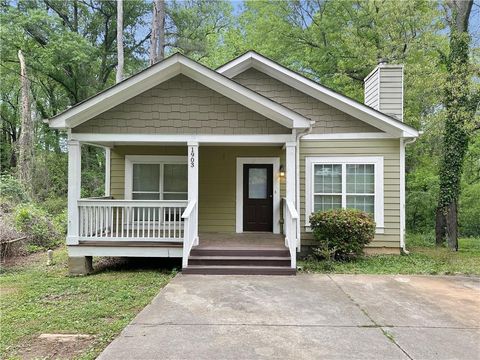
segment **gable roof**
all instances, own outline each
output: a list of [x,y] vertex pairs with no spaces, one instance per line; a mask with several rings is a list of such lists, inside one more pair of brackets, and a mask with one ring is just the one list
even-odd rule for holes
[[254,51],[250,51],[216,69],[216,71],[230,78],[232,78],[250,68],[253,68],[266,74],[316,99],[342,111],[390,134],[400,137],[418,137],[419,133],[416,129],[396,119],[335,91],[303,76],[261,55]]
[[49,125],[53,128],[64,129],[72,128],[146,91],[179,74],[183,74],[211,89],[260,114],[275,121],[288,128],[309,128],[311,120],[288,108],[243,86],[223,75],[180,54],[176,53],[160,62],[136,74],[113,86],[49,119]]

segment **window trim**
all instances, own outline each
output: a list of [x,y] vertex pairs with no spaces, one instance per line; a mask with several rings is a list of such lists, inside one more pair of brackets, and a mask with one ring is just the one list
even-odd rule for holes
[[374,190],[374,207],[375,209],[374,216],[376,224],[376,233],[384,233],[384,157],[371,156],[341,157],[325,156],[323,157],[305,157],[305,225],[309,231],[310,227],[309,217],[313,211],[314,198],[313,183],[314,185],[313,173],[313,167],[317,164],[335,164],[342,165],[342,208],[346,208],[346,164],[373,164],[375,181]]
[[[124,186],[125,190],[124,198],[127,200],[132,200],[133,188],[133,164],[157,164],[162,165],[169,164],[187,164],[187,156],[176,156],[150,155],[125,155],[125,182]],[[160,175],[160,185],[159,190],[160,194],[163,194],[163,174],[161,170]],[[161,169],[164,168],[161,165]],[[187,194],[188,196],[188,189]]]

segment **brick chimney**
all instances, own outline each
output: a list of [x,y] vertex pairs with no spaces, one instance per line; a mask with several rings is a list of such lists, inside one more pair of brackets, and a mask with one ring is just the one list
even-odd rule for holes
[[403,65],[392,65],[388,64],[382,59],[377,66],[364,80],[365,97],[364,102],[366,105],[395,118],[403,122]]

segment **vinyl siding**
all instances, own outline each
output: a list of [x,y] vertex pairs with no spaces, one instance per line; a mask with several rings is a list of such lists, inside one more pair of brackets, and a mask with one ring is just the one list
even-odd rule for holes
[[255,69],[251,68],[234,77],[233,80],[287,107],[316,122],[311,133],[323,134],[340,133],[365,132],[379,132],[380,130],[335,108],[328,105],[281,82]]
[[[234,233],[236,222],[236,157],[280,157],[280,163],[285,165],[285,151],[280,147],[270,147],[266,146],[254,147],[239,146],[235,147],[199,146],[199,232],[213,232]],[[186,155],[187,147],[159,146],[118,146],[112,149],[111,158],[111,195],[117,199],[124,199],[125,165],[125,155]],[[281,181],[280,186],[281,198],[285,193],[285,183]]]
[[380,84],[380,101],[379,110],[391,116],[393,116],[400,120],[403,120],[403,67],[381,67]]
[[305,224],[305,158],[309,156],[384,156],[384,234],[376,234],[374,241],[368,246],[373,247],[400,248],[400,242],[400,145],[399,140],[382,140],[354,141],[351,140],[347,141],[301,141],[300,152],[300,209],[302,236],[302,245],[312,245],[312,233],[306,231]]
[[74,132],[85,133],[125,133],[148,134],[280,134],[289,134],[291,130],[253,111],[218,93],[183,75],[179,75],[103,113],[73,129]]
[[365,80],[364,88],[364,92],[365,96],[364,102],[366,105],[378,110],[379,102],[378,103],[379,97],[379,72],[377,67],[376,71],[371,74],[369,78]]

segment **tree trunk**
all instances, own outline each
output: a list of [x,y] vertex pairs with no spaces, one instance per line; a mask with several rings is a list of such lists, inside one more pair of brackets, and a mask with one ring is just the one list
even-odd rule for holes
[[21,50],[18,51],[18,56],[20,64],[21,84],[21,101],[22,105],[21,112],[21,131],[18,143],[19,154],[17,162],[18,174],[20,180],[30,195],[32,194],[32,171],[34,151],[33,153],[34,146],[33,141],[33,125],[30,106],[30,96],[29,83],[27,75],[27,71],[24,58]]
[[157,23],[158,21],[157,42],[158,45],[157,50],[157,61],[160,61],[164,59],[165,37],[165,1],[163,0],[157,0],[158,11],[157,16],[158,14]]
[[450,26],[450,51],[447,61],[448,78],[445,88],[444,102],[446,111],[446,116],[444,132],[443,156],[440,168],[440,190],[436,221],[436,245],[443,244],[446,235],[447,245],[453,250],[458,250],[458,230],[457,207],[460,190],[463,163],[468,147],[469,138],[467,128],[467,124],[473,115],[470,93],[470,84],[472,76],[470,69],[469,52],[470,38],[468,32],[468,22],[472,6],[474,0],[451,0],[446,2],[451,13]]
[[117,61],[116,83],[122,82],[123,78],[124,59],[123,36],[123,0],[117,0],[117,57],[118,63]]
[[435,227],[436,243],[437,246],[443,246],[445,242],[446,232],[446,217],[442,208],[437,208],[436,213],[436,223]]
[[165,36],[165,0],[154,0],[153,12],[152,21],[151,40],[150,51],[150,59],[149,64],[152,65],[156,63],[164,58]]

